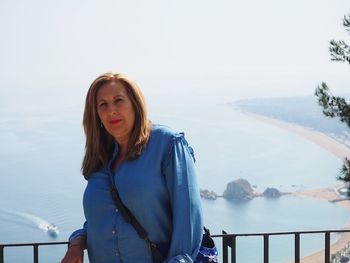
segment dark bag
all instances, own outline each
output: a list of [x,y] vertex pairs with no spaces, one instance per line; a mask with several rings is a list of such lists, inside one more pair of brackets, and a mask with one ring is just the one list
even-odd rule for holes
[[199,251],[194,262],[195,263],[203,263],[212,262],[217,263],[218,261],[218,251],[215,245],[214,241],[210,235],[210,231],[205,226],[204,228],[204,232],[201,245],[199,249]]
[[[149,239],[146,231],[141,225],[130,211],[122,202],[119,196],[119,194],[113,182],[111,171],[109,175],[110,186],[110,190],[112,198],[117,208],[124,219],[128,223],[132,225],[138,234],[141,239],[145,240],[151,252],[152,256],[154,262],[163,262],[166,257],[166,253],[162,252],[163,249]],[[213,240],[208,229],[204,227],[204,232],[203,237],[200,249],[198,254],[194,262],[197,263],[218,262],[217,260],[218,252],[216,248]]]

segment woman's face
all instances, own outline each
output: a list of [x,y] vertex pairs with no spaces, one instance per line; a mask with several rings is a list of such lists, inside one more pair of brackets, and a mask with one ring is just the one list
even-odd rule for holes
[[100,119],[104,127],[114,138],[119,144],[127,143],[134,125],[135,116],[135,112],[133,108],[132,103],[122,82],[118,81],[109,81],[100,87],[97,93],[97,112]]

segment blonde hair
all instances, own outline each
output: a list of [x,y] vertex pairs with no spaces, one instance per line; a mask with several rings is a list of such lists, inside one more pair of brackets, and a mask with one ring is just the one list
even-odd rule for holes
[[151,126],[151,122],[148,120],[146,106],[143,94],[135,82],[130,79],[125,75],[121,74],[105,73],[94,80],[87,93],[83,118],[83,123],[84,131],[86,136],[85,153],[81,168],[83,175],[87,178],[94,172],[107,164],[112,155],[114,147],[114,138],[102,126],[97,111],[97,94],[100,87],[104,84],[111,81],[118,81],[122,83],[132,103],[135,114],[135,119],[133,128],[130,136],[125,160],[134,160],[140,156],[148,141],[150,134]]

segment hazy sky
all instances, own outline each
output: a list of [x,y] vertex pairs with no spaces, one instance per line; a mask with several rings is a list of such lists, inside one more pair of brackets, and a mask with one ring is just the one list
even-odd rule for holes
[[350,67],[343,63],[330,62],[328,47],[330,38],[350,40],[342,25],[342,16],[350,11],[349,0],[158,0],[94,0],[0,0],[0,139],[0,156],[8,157],[10,153],[14,156],[41,148],[33,141],[37,140],[48,146],[52,140],[65,140],[75,135],[66,127],[75,127],[82,141],[81,119],[85,95],[90,84],[97,75],[109,71],[125,72],[136,80],[145,94],[152,120],[162,118],[167,125],[167,114],[185,119],[188,113],[181,105],[202,105],[195,109],[205,116],[216,105],[244,98],[270,96],[312,95],[317,85],[326,80],[334,92],[349,92]]
[[[317,83],[324,80],[329,82],[336,91],[343,92],[347,90],[350,79],[349,74],[350,67],[342,63],[330,62],[328,47],[330,38],[350,40],[341,24],[343,15],[350,11],[349,0],[154,0],[125,1],[111,0],[63,0],[59,1],[37,0],[0,0],[0,31],[1,35],[0,48],[0,87],[1,103],[14,98],[14,94],[11,88],[20,88],[21,92],[26,94],[37,93],[43,96],[71,91],[72,96],[81,96],[95,77],[106,71],[117,71],[127,73],[143,84],[147,90],[157,86],[172,89],[166,79],[175,79],[188,78],[206,81],[222,78],[222,84],[233,89],[255,90],[260,87],[267,88],[270,94],[283,94],[282,89],[288,90],[287,94],[311,94]],[[186,89],[186,82],[180,87]]]

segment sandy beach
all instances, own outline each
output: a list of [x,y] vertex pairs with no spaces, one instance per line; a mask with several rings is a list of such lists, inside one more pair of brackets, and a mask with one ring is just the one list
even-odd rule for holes
[[[350,159],[350,149],[345,146],[334,139],[320,132],[316,131],[294,124],[282,121],[256,114],[244,112],[243,113],[253,118],[268,124],[290,131],[299,135],[330,152],[342,160],[346,157]],[[339,194],[334,186],[327,188],[307,190],[293,193],[293,194],[303,196],[310,198],[315,198],[322,199],[326,201],[333,201],[339,198]],[[334,254],[344,248],[350,240],[350,233],[343,233],[336,242],[331,245],[331,254]],[[302,258],[301,263],[317,263],[324,262],[324,250],[320,250],[320,251]],[[350,200],[345,200],[341,201],[338,201],[334,204],[342,206],[350,211]],[[345,226],[340,226],[339,229],[350,229],[350,217],[349,220]]]
[[[326,201],[331,201],[335,200],[340,197],[336,192],[336,188],[324,188],[322,189],[317,189],[307,190],[300,192],[295,192],[294,194],[307,197],[314,198],[324,199]],[[339,251],[345,247],[350,240],[350,233],[343,233],[337,241],[331,245],[331,255]],[[324,249],[311,255],[302,258],[301,262],[306,263],[317,263],[324,262],[325,258],[324,257]],[[337,201],[335,204],[339,205],[349,210],[350,210],[350,200],[345,200],[343,201]],[[350,229],[350,218],[346,225],[340,228],[346,229]]]

